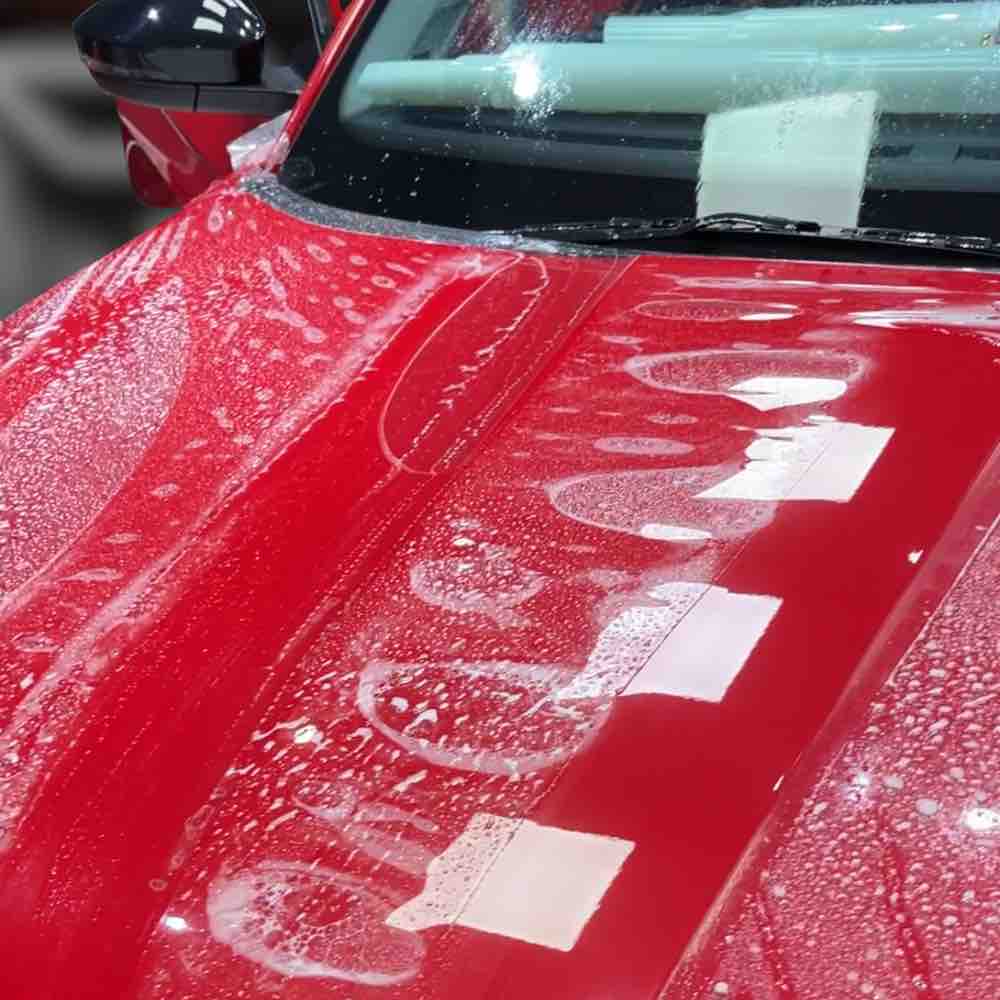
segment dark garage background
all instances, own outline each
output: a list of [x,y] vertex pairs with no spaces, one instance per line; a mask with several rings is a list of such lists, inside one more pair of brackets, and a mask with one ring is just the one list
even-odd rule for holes
[[[134,199],[127,181],[113,102],[96,88],[79,60],[71,30],[72,19],[89,5],[85,0],[0,0],[0,319],[68,275],[100,257],[163,218],[165,213],[141,207]],[[306,30],[306,0],[264,0],[257,5],[279,35]]]

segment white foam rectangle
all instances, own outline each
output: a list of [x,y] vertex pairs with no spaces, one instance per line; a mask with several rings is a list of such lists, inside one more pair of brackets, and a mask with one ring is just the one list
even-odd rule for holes
[[761,432],[745,451],[749,461],[737,474],[698,495],[698,499],[733,499],[767,501],[820,500],[844,503],[852,499],[871,471],[894,433],[892,428],[870,427],[831,421],[791,428],[769,429]]
[[745,664],[781,606],[782,601],[777,597],[733,593],[721,587],[712,586],[681,620],[623,692],[625,696],[644,694],[666,695],[715,703],[721,702],[730,686]]
[[571,951],[634,847],[632,841],[563,829],[483,813],[474,815],[463,833],[429,865],[426,886],[419,895],[394,911],[385,922],[391,926],[414,931],[449,923],[562,951]]
[[811,96],[708,114],[704,128],[697,200],[697,215],[744,212],[810,220],[833,226],[857,226],[869,155],[875,132],[876,93],[868,91]]

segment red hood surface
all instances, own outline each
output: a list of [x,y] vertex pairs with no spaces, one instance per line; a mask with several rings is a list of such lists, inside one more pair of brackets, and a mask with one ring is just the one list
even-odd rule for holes
[[2,327],[0,368],[0,996],[13,999],[466,998],[977,998],[1000,994],[1000,790],[995,536],[1000,279],[985,273],[671,256],[566,255],[322,225],[271,206],[265,194],[222,186],[169,223],[55,289]]

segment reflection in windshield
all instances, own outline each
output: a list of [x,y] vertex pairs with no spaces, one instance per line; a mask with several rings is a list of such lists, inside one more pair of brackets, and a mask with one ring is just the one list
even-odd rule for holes
[[377,2],[350,55],[326,91],[286,165],[284,182],[322,201],[381,215],[447,225],[489,228],[620,215],[656,218],[736,211],[809,218],[832,226],[887,225],[913,231],[992,235],[986,199],[994,189],[1000,144],[995,140],[1000,4],[978,0],[875,4],[700,5],[639,0],[383,0]]

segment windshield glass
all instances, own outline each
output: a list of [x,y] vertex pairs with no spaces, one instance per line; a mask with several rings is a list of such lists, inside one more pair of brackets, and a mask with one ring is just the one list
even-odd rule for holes
[[440,225],[490,229],[619,216],[656,217],[738,212],[789,216],[836,226],[886,226],[913,231],[1000,236],[996,189],[1000,175],[1000,3],[977,0],[926,3],[840,4],[697,3],[674,0],[377,0],[350,53],[318,102],[282,173],[285,184],[315,200],[367,213]]

